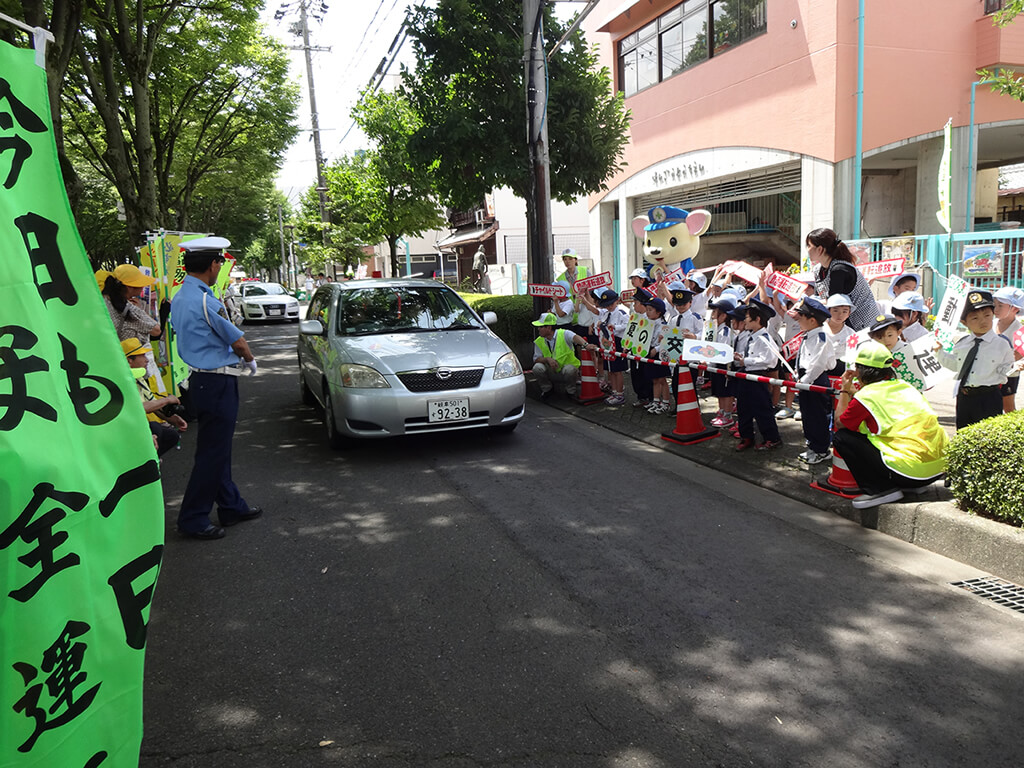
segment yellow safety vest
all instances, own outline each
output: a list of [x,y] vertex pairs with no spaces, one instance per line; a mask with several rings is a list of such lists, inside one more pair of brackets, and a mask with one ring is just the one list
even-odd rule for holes
[[553,356],[550,352],[547,345],[547,340],[542,337],[535,338],[535,345],[540,351],[543,357],[553,357],[558,364],[559,370],[567,364],[578,368],[582,365],[575,353],[573,344],[568,343],[565,339],[565,330],[556,330],[554,337],[555,340]]
[[856,394],[856,399],[871,413],[878,425],[878,433],[871,433],[863,422],[859,429],[880,452],[884,464],[894,472],[908,478],[924,480],[933,477],[945,471],[948,437],[924,397],[911,385],[901,380],[895,379],[867,385]]

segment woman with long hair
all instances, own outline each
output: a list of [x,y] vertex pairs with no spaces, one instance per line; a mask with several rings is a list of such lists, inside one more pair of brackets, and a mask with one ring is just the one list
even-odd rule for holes
[[161,325],[148,314],[139,301],[144,288],[155,283],[155,279],[142,273],[138,267],[128,264],[121,264],[114,269],[113,273],[106,277],[102,292],[119,340],[124,341],[131,338],[159,338],[161,334]]
[[854,304],[854,308],[846,323],[855,330],[861,330],[871,324],[879,312],[878,305],[864,276],[855,266],[852,253],[832,229],[820,228],[810,232],[805,240],[808,256],[813,266],[816,292],[824,303],[833,294],[846,294]]

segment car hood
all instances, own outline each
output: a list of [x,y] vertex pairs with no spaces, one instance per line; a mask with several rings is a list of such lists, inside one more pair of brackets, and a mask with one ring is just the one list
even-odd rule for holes
[[448,331],[387,334],[367,336],[344,337],[340,339],[342,348],[346,351],[349,362],[372,367],[385,375],[408,371],[432,369],[441,366],[456,368],[474,366],[493,367],[501,356],[509,352],[508,348],[501,340],[484,330],[458,330]]
[[278,295],[269,295],[247,296],[241,299],[244,302],[255,304],[282,304],[297,303],[297,299],[287,295],[282,294]]

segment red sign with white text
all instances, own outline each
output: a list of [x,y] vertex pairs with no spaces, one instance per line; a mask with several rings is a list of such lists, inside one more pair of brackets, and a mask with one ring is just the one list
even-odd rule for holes
[[592,290],[599,287],[608,286],[612,285],[611,273],[608,271],[577,281],[573,283],[573,289],[574,293],[578,293]]
[[857,265],[857,267],[862,273],[866,280],[870,281],[884,277],[892,277],[900,274],[904,271],[905,261],[904,257],[890,259]]
[[807,284],[793,278],[785,273],[777,272],[772,272],[768,279],[766,284],[768,288],[777,293],[781,293],[791,299],[796,300],[806,295]]

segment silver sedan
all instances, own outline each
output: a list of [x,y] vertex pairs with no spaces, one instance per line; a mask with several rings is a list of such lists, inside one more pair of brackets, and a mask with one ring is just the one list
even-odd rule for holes
[[387,280],[375,279],[326,284],[313,295],[305,320],[301,322],[298,346],[299,378],[302,398],[308,405],[321,405],[329,442],[337,448],[353,438],[371,438],[485,427],[510,433],[525,413],[525,380],[517,356],[486,325],[496,321],[496,315],[486,311],[482,319],[450,288],[432,280],[413,279]]

